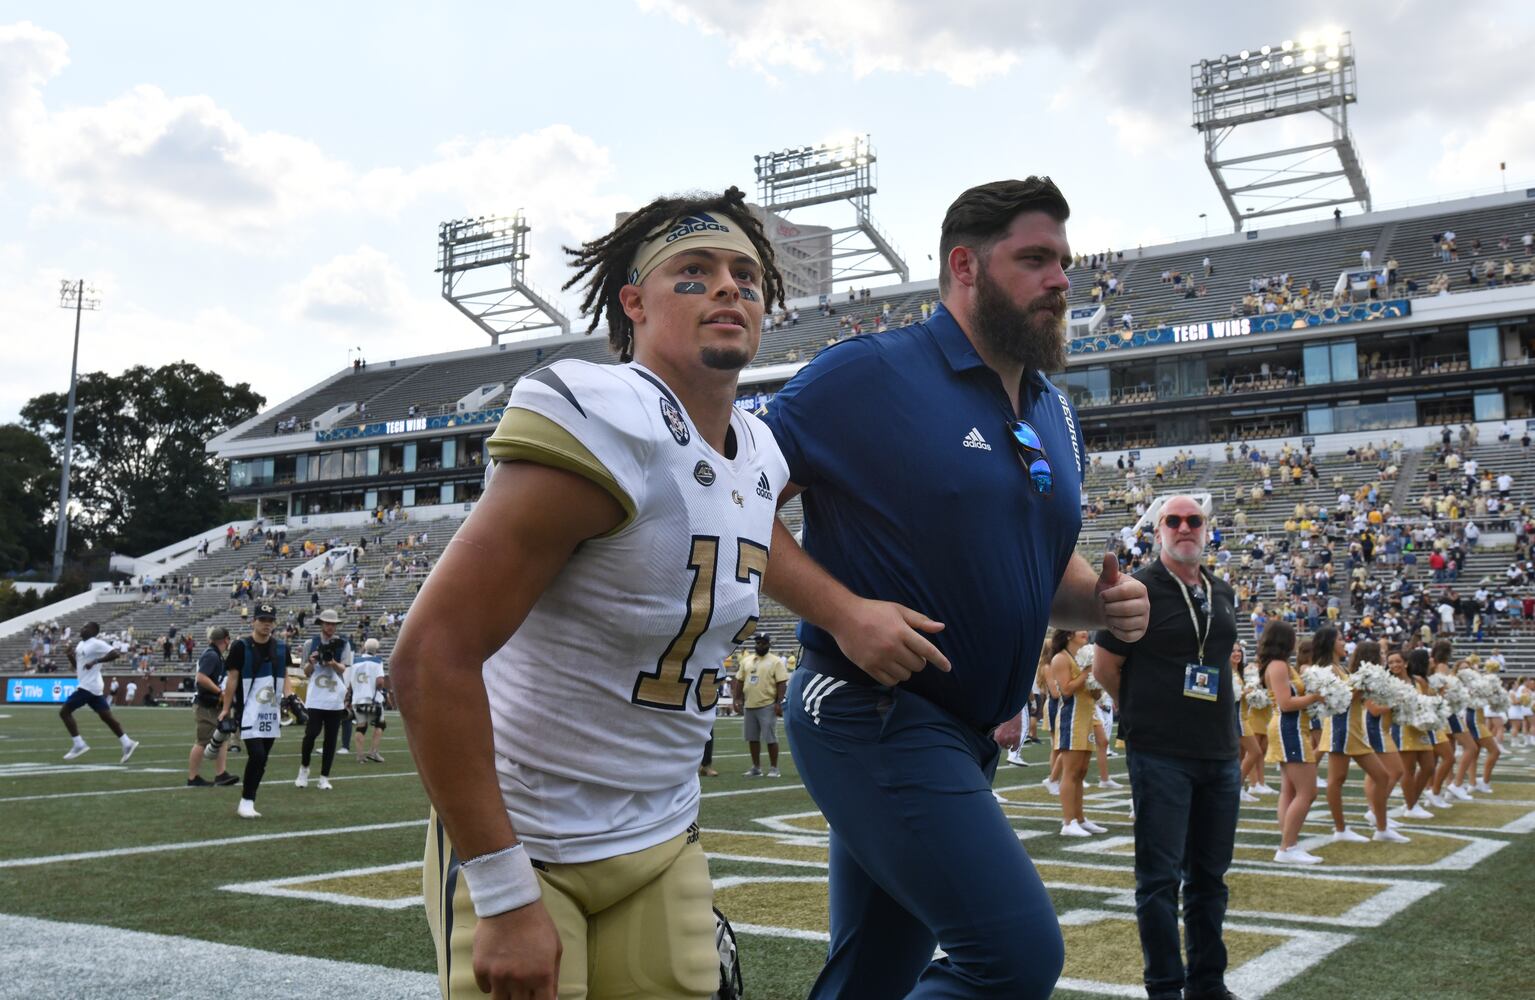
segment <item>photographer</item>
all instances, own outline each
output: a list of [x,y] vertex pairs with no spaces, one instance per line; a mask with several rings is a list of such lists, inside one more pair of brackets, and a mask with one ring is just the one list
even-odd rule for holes
[[[377,655],[380,647],[378,639],[370,637],[363,644],[364,654],[356,659],[349,673],[351,710],[356,723],[357,740],[355,749],[358,763],[371,762],[383,763],[384,759],[378,750],[382,734],[386,726],[383,716],[386,681],[383,663]],[[365,754],[363,748],[370,726],[373,731],[371,750]]]
[[346,638],[336,634],[340,618],[336,610],[327,608],[320,615],[321,635],[310,639],[303,668],[308,681],[304,702],[308,715],[301,751],[301,764],[294,785],[300,788],[307,787],[312,754],[317,736],[323,731],[324,737],[319,788],[326,791],[332,787],[328,778],[335,757],[340,727],[346,712],[347,688],[345,674],[353,659],[351,648]]
[[221,703],[222,687],[226,673],[225,659],[231,644],[229,631],[221,626],[211,626],[207,632],[208,646],[199,660],[195,678],[194,710],[196,721],[196,741],[190,753],[187,785],[195,787],[222,786],[239,783],[238,776],[229,774],[226,768],[230,740],[226,739],[217,742],[216,761],[216,776],[211,782],[200,776],[200,769],[208,746],[217,728]]
[[236,814],[243,818],[259,818],[254,802],[273,746],[281,731],[281,711],[284,703],[292,703],[292,685],[287,676],[288,652],[285,643],[275,638],[276,610],[269,602],[257,602],[251,628],[253,633],[232,645],[226,660],[226,677],[219,719],[223,730],[226,720],[234,720],[249,760],[243,780],[242,797]]

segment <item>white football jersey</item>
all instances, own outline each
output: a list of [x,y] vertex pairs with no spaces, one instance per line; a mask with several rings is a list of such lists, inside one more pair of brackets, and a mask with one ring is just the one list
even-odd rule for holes
[[550,862],[582,862],[641,850],[682,833],[696,820],[699,797],[697,769],[714,720],[721,660],[754,629],[779,492],[788,480],[787,466],[769,430],[754,416],[732,407],[733,458],[722,456],[703,440],[675,396],[656,375],[638,364],[602,365],[570,360],[533,372],[519,381],[488,449],[496,461],[526,460],[575,471],[612,493],[628,515],[618,530],[580,545],[512,637],[484,665],[503,795],[514,826],[533,857]]

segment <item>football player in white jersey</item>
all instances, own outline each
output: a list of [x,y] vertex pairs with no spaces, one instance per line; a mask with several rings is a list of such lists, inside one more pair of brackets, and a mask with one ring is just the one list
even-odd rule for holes
[[621,365],[558,361],[521,379],[487,448],[494,464],[485,493],[429,577],[402,631],[392,661],[392,684],[435,815],[429,827],[424,886],[444,996],[707,998],[720,982],[707,865],[698,837],[698,761],[714,720],[722,657],[754,629],[775,504],[788,472],[773,438],[755,417],[734,406],[738,375],[757,352],[764,310],[782,295],[770,244],[736,188],[721,195],[657,200],[572,254],[592,324],[604,313]]
[[59,714],[72,740],[72,747],[64,756],[64,760],[71,760],[87,752],[89,747],[81,735],[72,713],[82,706],[90,706],[102,721],[118,738],[122,748],[121,762],[126,763],[139,744],[127,735],[111,710],[111,704],[103,694],[102,664],[116,659],[122,654],[110,644],[98,638],[100,627],[97,622],[89,622],[81,629],[81,641],[69,651],[69,656],[77,671],[78,685],[66,701]]

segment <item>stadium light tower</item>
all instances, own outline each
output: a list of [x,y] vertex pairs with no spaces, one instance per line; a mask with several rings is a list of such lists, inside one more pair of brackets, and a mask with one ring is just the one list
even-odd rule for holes
[[[818,283],[830,291],[833,283],[854,281],[896,273],[904,283],[909,278],[908,266],[875,224],[869,210],[870,196],[877,192],[875,169],[877,155],[866,135],[754,156],[759,205],[770,216],[765,229],[780,253],[780,266],[820,276]],[[847,201],[852,206],[853,222],[837,227],[796,227],[786,220],[792,210]]]
[[442,296],[490,335],[493,344],[499,344],[500,337],[556,327],[564,334],[570,334],[570,320],[525,281],[526,237],[530,230],[520,209],[515,215],[456,219],[439,224],[439,265],[435,270],[442,275]]
[[[1193,127],[1204,136],[1206,162],[1238,233],[1247,219],[1355,203],[1370,211],[1371,198],[1361,162],[1348,127],[1347,108],[1357,101],[1356,71],[1350,33],[1331,30],[1199,61],[1191,66]],[[1241,128],[1244,138],[1258,132],[1250,126],[1290,116],[1320,115],[1330,126],[1331,136],[1312,143],[1280,149],[1274,141],[1260,143],[1258,151],[1222,158],[1222,145]],[[1239,195],[1243,200],[1262,199],[1265,206],[1244,213],[1236,207]]]
[[85,286],[83,279],[73,282],[66,279],[60,282],[60,307],[76,311],[70,382],[67,400],[58,514],[52,572],[55,583],[61,578],[68,535],[68,506],[72,459],[73,425],[75,415],[79,341],[82,312],[88,309],[94,311],[100,308],[101,299],[96,289]]

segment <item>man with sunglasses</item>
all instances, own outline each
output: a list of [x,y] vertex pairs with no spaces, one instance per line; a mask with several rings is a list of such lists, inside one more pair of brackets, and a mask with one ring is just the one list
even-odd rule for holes
[[1063,943],[1051,900],[991,791],[1000,751],[989,732],[1019,713],[1030,691],[1046,627],[1109,628],[1133,642],[1145,628],[1145,588],[1107,561],[1102,575],[1075,554],[1087,452],[1074,409],[1044,373],[1064,369],[1068,205],[1048,177],[972,187],[950,205],[941,231],[940,303],[921,324],[844,341],[823,351],[776,395],[766,418],[788,462],[792,480],[781,497],[804,493],[804,549],[778,524],[764,590],[801,616],[804,655],[790,682],[784,719],[799,773],[830,824],[830,948],[811,997],[1049,997],[1063,965]]
[[[1107,631],[1097,633],[1094,674],[1120,707],[1120,731],[1125,742],[1135,817],[1136,910],[1143,955],[1145,988],[1151,1000],[1230,1000],[1223,981],[1228,958],[1221,933],[1228,895],[1224,876],[1233,856],[1240,788],[1236,718],[1238,696],[1228,664],[1236,636],[1234,588],[1204,568],[1209,514],[1190,496],[1167,498],[1159,512],[1156,561],[1134,575],[1144,583],[1150,599],[1150,621],[1143,637],[1134,642]],[[1187,964],[1181,951],[1177,915],[1182,888]]]

